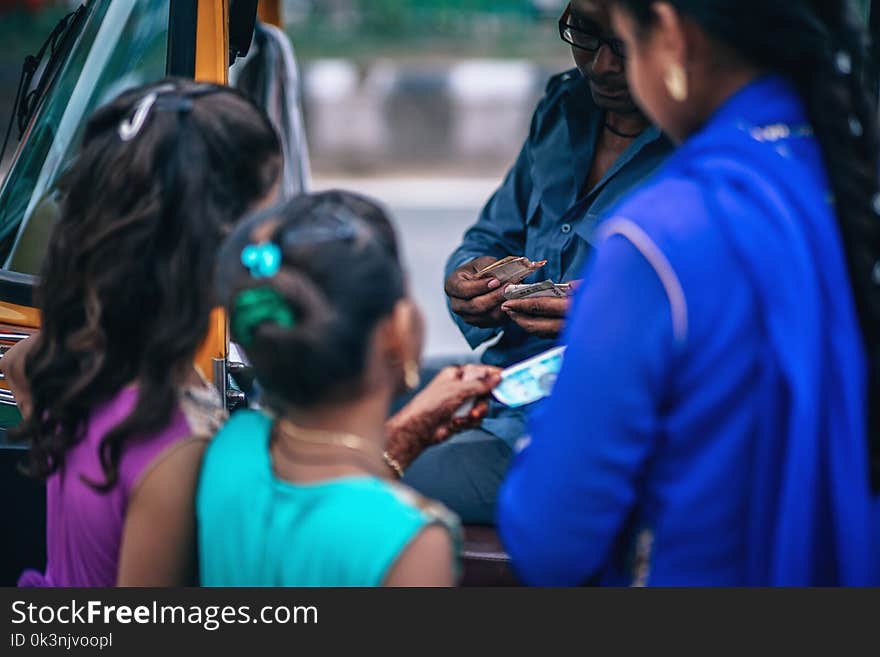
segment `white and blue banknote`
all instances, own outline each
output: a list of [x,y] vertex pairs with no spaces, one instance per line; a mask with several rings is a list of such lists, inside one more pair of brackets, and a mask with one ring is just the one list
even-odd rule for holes
[[530,404],[550,395],[562,365],[565,347],[558,347],[508,368],[502,372],[501,382],[494,390],[492,394],[501,403],[512,408],[517,408]]

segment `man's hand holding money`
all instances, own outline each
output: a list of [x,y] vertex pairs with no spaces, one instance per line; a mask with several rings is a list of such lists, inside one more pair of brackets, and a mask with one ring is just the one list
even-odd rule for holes
[[[530,334],[546,338],[558,338],[563,329],[565,320],[569,310],[572,298],[571,296],[558,297],[553,296],[505,300],[501,307],[502,311],[514,322]],[[575,280],[571,285],[573,291],[580,282]]]
[[480,328],[493,328],[501,325],[508,318],[501,310],[501,305],[504,300],[501,283],[495,278],[477,278],[478,272],[498,261],[495,257],[487,256],[478,258],[460,267],[451,274],[445,284],[445,291],[450,300],[450,309],[467,323]]
[[490,256],[484,256],[467,263],[453,272],[446,281],[445,291],[450,300],[450,308],[467,323],[480,328],[493,328],[502,325],[507,317],[500,307],[505,300],[503,290],[509,284],[519,282],[542,267],[546,262],[532,262],[525,258],[509,256],[500,260]]

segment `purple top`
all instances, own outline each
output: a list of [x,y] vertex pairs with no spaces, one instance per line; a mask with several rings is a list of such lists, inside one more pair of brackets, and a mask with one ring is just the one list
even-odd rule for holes
[[187,415],[179,405],[168,426],[159,433],[128,444],[121,457],[118,482],[109,492],[100,493],[81,480],[81,474],[91,481],[102,482],[104,477],[99,458],[99,446],[104,436],[128,416],[136,402],[137,390],[133,387],[127,387],[111,400],[100,406],[91,415],[86,436],[81,442],[68,451],[64,468],[50,477],[47,483],[47,568],[45,576],[33,570],[25,571],[18,582],[18,586],[87,587],[111,587],[116,585],[120,549],[127,505],[133,492],[147,471],[168,448],[196,434]]

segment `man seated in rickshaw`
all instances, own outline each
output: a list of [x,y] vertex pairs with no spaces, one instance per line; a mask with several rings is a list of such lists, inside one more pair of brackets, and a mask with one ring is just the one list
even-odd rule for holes
[[[493,341],[482,356],[483,363],[505,367],[554,347],[569,307],[569,297],[505,300],[505,286],[493,277],[479,278],[478,271],[509,255],[548,262],[525,281],[571,282],[577,278],[591,248],[590,241],[599,217],[658,167],[670,150],[670,143],[636,106],[628,90],[625,73],[626,55],[623,44],[612,32],[606,0],[572,0],[559,21],[560,35],[570,46],[578,68],[552,77],[534,116],[529,135],[513,168],[447,263],[445,289],[451,314],[472,349]],[[512,410],[495,403],[481,427],[425,452],[407,471],[405,481],[428,496],[443,502],[469,523],[493,524],[496,492],[511,459],[516,441],[523,436],[526,409]]]

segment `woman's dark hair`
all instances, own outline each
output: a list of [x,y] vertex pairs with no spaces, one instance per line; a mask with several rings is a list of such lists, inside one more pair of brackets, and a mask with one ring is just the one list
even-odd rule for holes
[[[307,408],[316,404],[349,400],[361,392],[371,338],[379,321],[391,314],[397,302],[405,296],[404,276],[392,225],[381,207],[364,197],[341,191],[300,196],[278,207],[265,211],[240,225],[222,247],[217,278],[218,292],[229,310],[232,333],[251,361],[257,378],[265,390],[267,403],[279,410],[286,406]],[[242,254],[251,247],[277,249],[281,263],[276,274],[263,276],[242,264]],[[279,304],[279,309],[257,309],[256,315],[241,302],[255,291],[265,293],[269,289],[268,305]]]
[[88,483],[106,491],[117,482],[120,457],[128,442],[157,433],[171,420],[180,386],[208,329],[217,248],[234,223],[273,189],[282,167],[279,139],[265,115],[233,89],[173,79],[126,92],[90,117],[79,154],[65,180],[61,215],[50,239],[37,294],[43,324],[25,364],[34,410],[14,432],[12,437],[30,442],[30,472],[43,478],[64,467],[66,451],[83,439],[91,412],[132,382],[138,385],[137,403],[130,414],[103,437],[99,453],[105,481]]
[[[806,105],[810,121],[821,146],[836,201],[836,211],[869,362],[869,430],[873,483],[880,487],[880,281],[880,198],[878,186],[880,142],[874,80],[869,79],[871,67],[866,29],[851,2],[844,0],[666,0],[725,46],[756,67],[784,75],[796,85]],[[612,0],[629,11],[641,27],[648,27],[653,19],[652,0]]]

